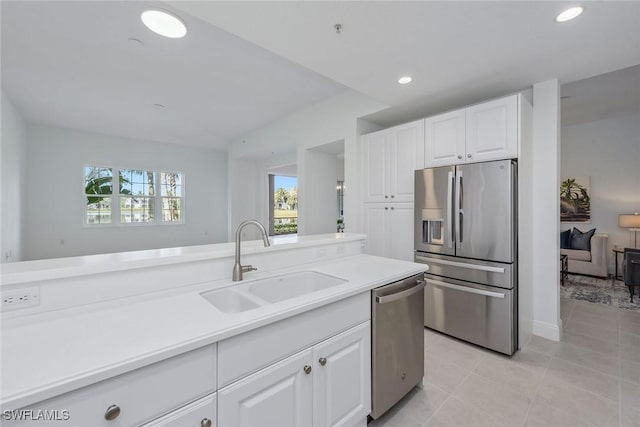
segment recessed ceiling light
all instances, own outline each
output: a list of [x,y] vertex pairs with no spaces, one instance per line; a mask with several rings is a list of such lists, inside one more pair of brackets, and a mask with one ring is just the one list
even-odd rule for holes
[[172,38],[180,38],[185,36],[187,32],[186,26],[182,20],[177,16],[167,11],[156,9],[144,11],[141,15],[142,22],[152,31],[165,37]]
[[412,80],[413,79],[409,76],[402,76],[398,81],[399,84],[404,85],[405,85],[411,82]]
[[572,7],[564,11],[557,16],[556,19],[557,22],[566,22],[575,18],[581,14],[582,14],[584,8],[579,6],[576,7]]

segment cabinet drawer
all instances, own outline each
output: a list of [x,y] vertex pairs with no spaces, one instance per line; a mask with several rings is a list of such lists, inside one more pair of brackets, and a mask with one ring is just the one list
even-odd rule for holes
[[[64,422],[64,426],[118,427],[138,425],[157,417],[215,391],[216,387],[216,345],[210,345],[115,377],[24,408],[36,412],[42,410],[51,411],[68,411],[69,420]],[[2,426],[34,425],[32,421],[8,422]],[[108,409],[112,408],[111,414],[118,412],[112,405],[119,407],[119,414],[110,420],[106,419]]]
[[216,427],[216,411],[217,407],[216,400],[216,393],[215,393],[168,414],[141,427]]
[[272,324],[220,342],[218,344],[219,387],[223,387],[233,381],[258,370],[301,350],[309,347],[329,337],[370,319],[370,292],[360,294]]

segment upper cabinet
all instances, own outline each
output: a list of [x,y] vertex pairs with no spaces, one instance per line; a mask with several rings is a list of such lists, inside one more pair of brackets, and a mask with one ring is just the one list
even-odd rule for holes
[[414,170],[424,168],[424,119],[362,136],[362,157],[364,192],[364,202],[412,202],[414,197]]
[[513,158],[518,158],[519,122],[519,103],[523,102],[521,94],[517,94],[425,119],[425,167],[431,167]]
[[465,155],[465,146],[466,142],[465,135],[465,110],[463,109],[427,118],[425,121],[425,167],[443,166],[464,163]]

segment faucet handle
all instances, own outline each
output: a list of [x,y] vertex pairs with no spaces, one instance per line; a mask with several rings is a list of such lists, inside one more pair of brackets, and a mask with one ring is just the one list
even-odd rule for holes
[[256,271],[257,269],[258,268],[251,266],[253,265],[244,265],[246,266],[242,266],[242,271],[245,272]]

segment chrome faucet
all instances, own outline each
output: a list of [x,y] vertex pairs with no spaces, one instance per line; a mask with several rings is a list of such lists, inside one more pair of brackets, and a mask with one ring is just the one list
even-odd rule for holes
[[241,232],[244,227],[250,224],[256,225],[259,229],[261,233],[263,241],[265,247],[269,247],[270,245],[267,232],[264,226],[256,220],[246,220],[240,223],[236,231],[235,252],[235,261],[232,278],[233,281],[242,281],[244,272],[254,271],[258,269],[250,265],[242,266],[240,261],[241,247]]

